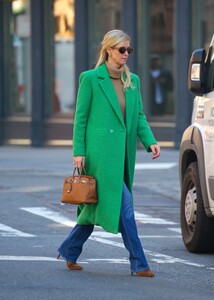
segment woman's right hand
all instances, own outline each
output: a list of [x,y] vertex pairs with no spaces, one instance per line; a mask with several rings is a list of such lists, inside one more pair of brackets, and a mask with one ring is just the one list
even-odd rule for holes
[[78,168],[82,168],[85,167],[85,156],[74,156],[73,158],[74,166]]

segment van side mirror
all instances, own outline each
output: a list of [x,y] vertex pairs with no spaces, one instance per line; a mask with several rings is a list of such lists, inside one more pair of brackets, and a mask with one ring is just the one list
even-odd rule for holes
[[191,92],[196,96],[200,96],[204,94],[205,90],[205,56],[206,54],[205,49],[199,49],[194,51],[192,55],[189,63],[188,78],[188,87],[190,91]]

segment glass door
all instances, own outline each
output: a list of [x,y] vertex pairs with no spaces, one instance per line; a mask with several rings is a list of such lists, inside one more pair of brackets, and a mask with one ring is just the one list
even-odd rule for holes
[[3,5],[4,13],[4,69],[5,87],[4,85],[5,95],[7,100],[5,110],[7,115],[31,114],[31,83],[30,52],[30,38],[31,34],[30,21],[30,0],[17,0],[12,2],[4,1],[4,7]]

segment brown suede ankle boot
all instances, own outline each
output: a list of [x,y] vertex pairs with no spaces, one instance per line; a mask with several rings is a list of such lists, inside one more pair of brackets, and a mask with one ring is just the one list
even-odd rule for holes
[[156,275],[149,269],[145,270],[144,270],[136,272],[132,272],[132,275],[136,276],[147,277],[153,277]]
[[83,268],[79,265],[75,263],[72,263],[68,261],[66,263],[68,269],[71,270],[76,270],[74,271],[78,270],[82,270]]

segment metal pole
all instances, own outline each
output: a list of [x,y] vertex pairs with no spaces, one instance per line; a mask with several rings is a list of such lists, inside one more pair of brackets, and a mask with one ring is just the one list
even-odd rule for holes
[[44,8],[44,0],[31,0],[31,35],[32,51],[31,55],[32,61],[32,119],[31,130],[32,146],[38,147],[43,145],[43,141],[44,139],[43,134],[44,130],[43,126],[44,110],[44,75],[44,38],[43,34],[44,26],[44,20],[43,16]]
[[87,14],[88,10],[88,6],[87,1],[83,0],[77,0],[79,1],[75,1],[75,52],[75,90],[77,91],[79,77],[80,73],[88,69],[89,65],[88,54],[88,34],[89,36],[88,27],[88,16]]

